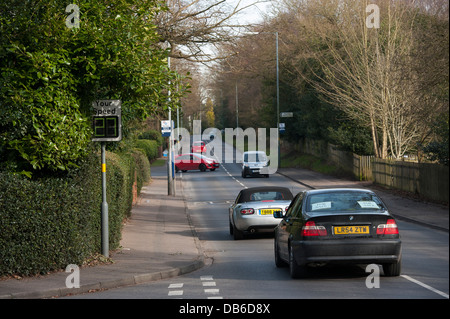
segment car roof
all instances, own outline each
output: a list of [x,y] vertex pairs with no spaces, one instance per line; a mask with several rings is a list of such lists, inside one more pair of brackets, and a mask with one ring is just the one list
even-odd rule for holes
[[250,201],[250,198],[251,194],[259,192],[276,191],[280,192],[289,196],[285,199],[287,200],[292,200],[293,198],[292,192],[291,192],[289,188],[276,186],[261,186],[259,187],[254,187],[241,190],[240,194],[241,194],[239,201],[240,203]]
[[356,188],[325,188],[323,189],[319,189],[307,190],[306,193],[309,194],[318,194],[343,192],[362,192],[366,193],[375,194],[372,190],[368,189]]

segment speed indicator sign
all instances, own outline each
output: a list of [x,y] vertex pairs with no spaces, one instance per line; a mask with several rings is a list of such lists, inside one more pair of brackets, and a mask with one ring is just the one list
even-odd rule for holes
[[92,141],[108,142],[113,141],[119,141],[122,139],[121,110],[121,100],[97,100],[92,103],[93,109],[93,117],[92,119],[94,135]]

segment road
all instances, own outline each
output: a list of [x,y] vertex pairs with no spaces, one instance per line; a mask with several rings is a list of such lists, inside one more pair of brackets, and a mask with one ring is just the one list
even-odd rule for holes
[[381,277],[378,288],[368,288],[365,283],[371,273],[366,273],[365,268],[356,266],[316,268],[308,279],[294,280],[290,278],[288,268],[276,268],[273,255],[273,235],[254,235],[241,241],[234,241],[229,233],[228,216],[228,209],[241,188],[265,185],[276,185],[289,187],[294,194],[306,187],[278,174],[273,175],[268,178],[242,178],[239,164],[226,163],[214,172],[188,171],[177,177],[183,180],[183,191],[188,203],[188,211],[207,259],[207,266],[189,274],[166,280],[83,295],[74,297],[79,298],[189,299],[306,299],[310,298],[339,299],[355,298],[370,299],[441,299],[448,298],[449,290],[449,240],[448,233],[420,225],[401,221],[397,221],[403,242],[403,262],[402,275],[398,277]]

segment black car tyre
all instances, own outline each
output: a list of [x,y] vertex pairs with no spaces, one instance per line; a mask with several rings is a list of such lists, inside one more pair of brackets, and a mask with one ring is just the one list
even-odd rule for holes
[[289,267],[291,278],[295,279],[302,278],[306,277],[307,273],[307,267],[306,265],[300,266],[296,263],[293,250],[289,247]]
[[202,163],[199,165],[199,167],[200,171],[205,172],[206,170],[206,165]]
[[276,240],[274,240],[274,245],[275,263],[276,267],[280,268],[282,267],[286,267],[287,265],[285,261],[280,258],[278,244]]
[[244,234],[243,232],[239,230],[233,225],[233,236],[234,240],[240,240],[244,238]]
[[384,264],[382,265],[385,277],[386,276],[390,276],[388,277],[395,276],[399,276],[401,272],[401,259],[399,262],[395,263],[388,264]]

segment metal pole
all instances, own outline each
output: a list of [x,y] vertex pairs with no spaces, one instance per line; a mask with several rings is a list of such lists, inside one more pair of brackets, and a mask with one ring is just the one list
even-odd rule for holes
[[277,117],[278,137],[278,165],[280,165],[280,131],[279,133],[280,127],[279,128],[280,121],[280,95],[279,90],[280,92],[279,83],[279,36],[278,32],[275,32],[276,36],[276,62],[277,82]]
[[236,130],[239,126],[239,114],[238,107],[239,109],[238,94],[238,83],[236,80]]
[[101,156],[102,178],[102,195],[101,218],[101,237],[102,253],[105,257],[109,257],[109,234],[108,211],[108,205],[106,195],[106,170],[105,147],[105,142],[101,142]]
[[[173,146],[172,140],[173,142],[173,131],[171,115],[171,104],[170,106],[171,100],[171,92],[170,87],[169,88],[168,94],[169,98],[169,114],[168,114],[171,130],[169,138],[168,157],[168,195],[174,195],[173,188],[173,184],[172,165],[173,158],[172,154]],[[170,70],[170,56],[168,59],[168,66]],[[169,81],[169,85],[171,85],[171,81]]]

